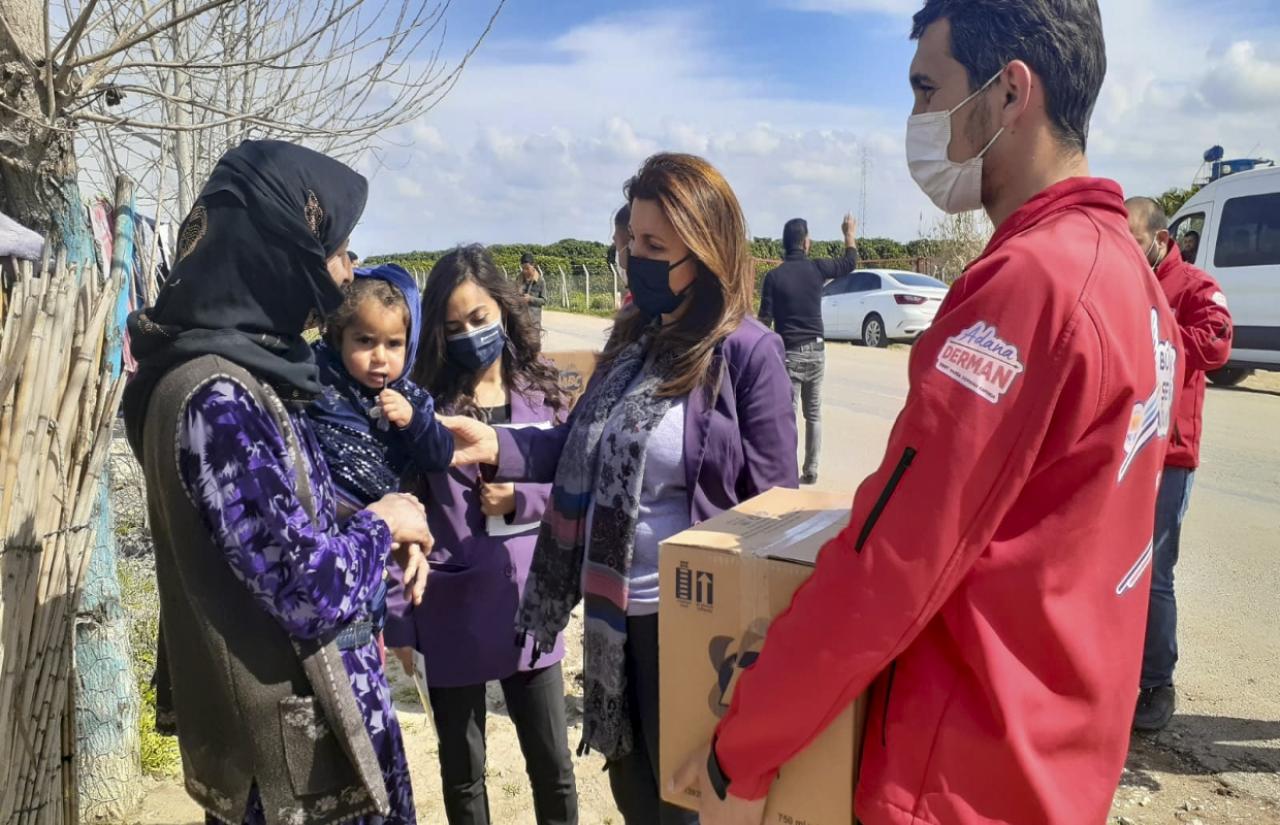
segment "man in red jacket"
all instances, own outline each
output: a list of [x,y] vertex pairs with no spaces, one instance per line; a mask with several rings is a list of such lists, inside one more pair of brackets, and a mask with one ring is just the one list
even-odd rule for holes
[[870,699],[855,810],[863,825],[990,823],[1070,825],[1104,822],[1126,757],[1147,607],[1153,511],[1181,369],[1176,326],[1154,276],[1129,233],[1121,189],[1112,181],[1090,178],[1084,152],[1089,118],[1105,73],[1105,53],[1097,0],[929,0],[913,22],[919,44],[910,75],[916,106],[907,133],[908,164],[918,184],[947,212],[984,207],[997,230],[983,256],[969,266],[910,355],[908,399],[893,428],[883,463],[855,494],[849,528],[822,550],[814,573],[770,628],[759,660],[743,674],[710,750],[694,758],[677,779],[702,783],[702,825],[758,825],[776,772],[865,691]]
[[1156,503],[1152,582],[1138,701],[1133,726],[1141,731],[1159,731],[1169,723],[1177,703],[1172,681],[1177,660],[1177,617],[1173,571],[1179,556],[1181,526],[1199,459],[1206,377],[1205,372],[1223,367],[1231,356],[1232,322],[1224,293],[1210,274],[1183,260],[1178,244],[1169,237],[1167,216],[1160,205],[1150,198],[1133,198],[1127,201],[1130,230],[1147,257],[1175,316],[1185,354],[1184,379]]

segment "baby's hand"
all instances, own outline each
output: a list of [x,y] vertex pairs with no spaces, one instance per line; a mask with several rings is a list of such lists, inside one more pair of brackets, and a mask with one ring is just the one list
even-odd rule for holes
[[405,397],[396,391],[389,389],[384,389],[378,396],[379,405],[384,417],[397,427],[402,429],[407,428],[412,420],[414,412],[413,408]]

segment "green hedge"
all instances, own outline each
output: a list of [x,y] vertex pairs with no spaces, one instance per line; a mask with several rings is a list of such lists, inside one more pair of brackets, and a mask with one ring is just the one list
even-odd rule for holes
[[[510,278],[516,278],[520,268],[520,258],[525,252],[532,253],[546,276],[548,288],[548,309],[609,316],[613,311],[613,280],[610,268],[612,246],[600,242],[565,239],[549,245],[525,244],[496,244],[488,247],[497,265],[505,269]],[[937,242],[919,240],[903,243],[884,238],[865,238],[858,241],[860,260],[898,268],[913,269],[915,258],[929,257],[937,248]],[[450,250],[432,250],[368,256],[366,264],[396,263],[425,276],[439,259]],[[751,245],[756,273],[757,295],[765,275],[783,255],[782,240],[769,238],[754,238]],[[844,241],[814,241],[811,246],[811,256],[816,258],[844,256]],[[591,302],[587,306],[584,266],[591,272]],[[560,271],[565,271],[563,286]]]
[[[569,273],[581,273],[581,269],[585,264],[594,274],[597,270],[608,271],[610,245],[596,242],[565,239],[549,245],[523,244],[495,244],[487,247],[498,266],[505,269],[510,277],[514,278],[519,271],[521,256],[528,251],[534,255],[538,264],[548,276],[562,268]],[[450,250],[433,250],[371,256],[365,260],[368,264],[395,263],[408,268],[426,272]]]
[[[497,244],[487,247],[498,265],[505,268],[513,278],[518,271],[520,256],[528,251],[534,255],[544,272],[555,273],[562,267],[568,272],[580,272],[583,264],[595,272],[598,268],[607,272],[612,246],[604,243],[571,239],[565,239],[549,245],[525,244]],[[863,238],[858,240],[860,257],[865,260],[905,259],[930,255],[931,241],[919,240],[903,243],[888,238]],[[410,268],[427,271],[449,250],[434,250],[397,253],[370,256],[365,260],[370,264],[391,262]],[[779,260],[783,255],[782,240],[770,238],[754,238],[751,245],[753,257],[765,261]],[[811,252],[813,257],[840,257],[844,251],[843,240],[813,241]]]

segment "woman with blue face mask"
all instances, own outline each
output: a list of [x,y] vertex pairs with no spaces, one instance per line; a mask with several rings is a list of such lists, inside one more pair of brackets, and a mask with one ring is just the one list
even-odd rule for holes
[[[571,825],[577,822],[577,797],[571,756],[568,748],[562,671],[563,639],[557,638],[552,652],[531,665],[532,641],[523,649],[513,643],[516,618],[550,485],[490,483],[474,466],[424,474],[410,485],[424,500],[436,544],[429,557],[430,571],[421,604],[414,606],[397,579],[389,589],[386,642],[410,668],[410,648],[423,654],[430,702],[437,733],[446,816],[450,825],[486,825],[490,820],[485,784],[486,683],[499,680],[526,760],[538,825]],[[516,287],[508,282],[482,246],[456,248],[433,267],[423,294],[418,358],[413,378],[433,395],[440,410],[499,426],[535,426],[559,423],[567,406],[554,369],[540,358],[540,333]]]

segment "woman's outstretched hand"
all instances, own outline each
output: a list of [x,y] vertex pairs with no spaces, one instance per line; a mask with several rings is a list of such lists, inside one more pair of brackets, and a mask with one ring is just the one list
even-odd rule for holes
[[425,592],[429,567],[426,554],[418,543],[410,544],[394,544],[392,550],[392,555],[397,565],[401,568],[404,593],[414,607],[420,606]]
[[438,420],[453,433],[455,441],[455,449],[452,466],[467,466],[479,464],[496,465],[498,461],[498,453],[499,449],[496,431],[493,427],[466,416],[447,416],[439,415]]

